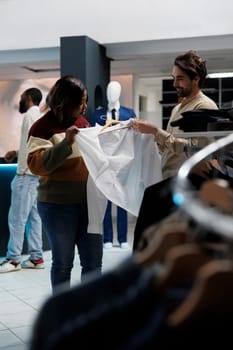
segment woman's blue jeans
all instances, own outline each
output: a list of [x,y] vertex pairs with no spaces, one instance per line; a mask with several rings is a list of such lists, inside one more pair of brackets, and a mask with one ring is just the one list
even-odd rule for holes
[[38,210],[43,224],[43,228],[47,235],[50,243],[52,254],[51,279],[52,288],[65,282],[70,285],[72,271],[75,253],[75,247],[77,246],[80,259],[81,269],[81,280],[85,277],[87,273],[94,271],[101,273],[103,252],[103,246],[102,235],[93,233],[89,234],[87,232],[88,217],[87,206],[83,204],[58,204],[42,202],[38,201]]

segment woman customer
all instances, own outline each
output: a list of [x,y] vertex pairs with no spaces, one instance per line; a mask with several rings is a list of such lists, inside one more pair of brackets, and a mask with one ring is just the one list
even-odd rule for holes
[[81,268],[81,281],[91,271],[101,272],[102,260],[102,234],[87,234],[87,227],[88,221],[86,188],[88,176],[88,171],[76,143],[74,143],[75,136],[79,131],[78,127],[85,127],[89,125],[87,121],[83,116],[87,107],[87,90],[82,81],[72,76],[64,76],[57,81],[51,89],[47,97],[48,111],[31,128],[29,132],[28,149],[28,164],[31,172],[39,176],[38,197],[38,208],[44,228],[50,242],[52,254],[51,281],[53,292],[57,286],[66,283],[70,286],[71,272],[73,267],[76,245],[79,253]]

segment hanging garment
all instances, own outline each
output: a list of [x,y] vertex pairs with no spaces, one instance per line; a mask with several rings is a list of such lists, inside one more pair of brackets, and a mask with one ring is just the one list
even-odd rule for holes
[[80,133],[76,137],[76,141],[84,159],[90,175],[95,185],[102,194],[116,205],[125,209],[137,217],[145,188],[161,180],[162,178],[159,152],[153,136],[139,133],[130,127],[131,121],[127,121],[123,121],[116,125],[105,129],[101,132],[103,126],[97,126],[90,128],[80,129]]

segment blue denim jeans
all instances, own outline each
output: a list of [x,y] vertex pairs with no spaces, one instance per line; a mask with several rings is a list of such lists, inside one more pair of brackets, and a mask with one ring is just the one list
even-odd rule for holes
[[[126,210],[122,208],[117,206],[117,219],[116,217],[117,223],[117,239],[120,244],[124,242],[127,242],[127,237],[128,221],[127,212]],[[112,202],[108,201],[104,219],[103,226],[104,238],[104,242],[113,242],[113,233],[112,212]]]
[[38,201],[38,208],[43,224],[43,228],[47,235],[50,243],[52,253],[51,282],[53,290],[59,285],[66,283],[66,285],[70,286],[71,276],[75,254],[75,247],[77,246],[80,259],[81,271],[81,280],[83,280],[87,273],[93,271],[101,273],[102,265],[103,248],[102,247],[102,234],[87,234],[88,215],[87,210],[87,206],[82,204],[61,204],[47,203]]
[[38,178],[34,175],[15,175],[11,183],[11,203],[8,215],[8,222],[10,234],[8,244],[6,257],[16,261],[20,261],[22,252],[25,234],[27,239],[28,251],[30,255],[30,259],[35,260],[39,259],[43,256],[42,243],[42,226],[40,217],[37,208],[37,194]]

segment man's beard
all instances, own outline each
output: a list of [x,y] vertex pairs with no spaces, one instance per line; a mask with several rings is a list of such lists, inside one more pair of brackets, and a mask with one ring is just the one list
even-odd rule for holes
[[182,89],[177,89],[177,93],[178,97],[186,97],[190,95],[191,91],[190,89],[184,88],[180,88]]
[[26,105],[24,101],[20,101],[19,106],[19,112],[22,113],[26,113],[27,110]]

